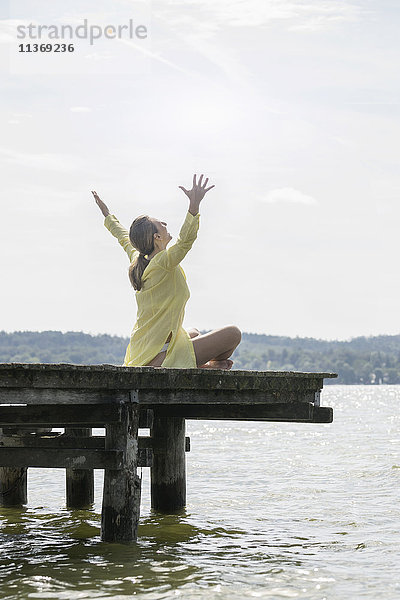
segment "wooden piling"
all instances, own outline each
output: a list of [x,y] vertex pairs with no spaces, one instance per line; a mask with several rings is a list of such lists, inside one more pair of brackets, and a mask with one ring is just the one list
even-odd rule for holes
[[17,507],[22,506],[27,503],[27,468],[18,468],[0,467],[0,507]]
[[[66,504],[68,508],[77,509],[82,509],[89,508],[93,505],[94,499],[94,473],[93,469],[66,469]],[[69,438],[84,438],[91,437],[91,428],[65,428],[65,435]]]
[[[4,467],[0,467],[0,507],[19,507],[25,505],[27,502],[27,468]],[[6,435],[10,435],[11,431],[0,428],[0,445],[3,445],[3,440]]]
[[185,452],[185,418],[158,417],[155,411],[151,433],[153,440],[153,464],[151,470],[151,505],[153,509],[165,513],[177,512],[186,505],[186,475]]
[[121,422],[106,425],[106,433],[105,446],[106,450],[122,450],[125,458],[122,468],[118,470],[106,469],[104,478],[101,535],[102,541],[113,542],[128,542],[136,540],[140,513],[141,481],[137,474],[138,456],[138,439],[139,409],[137,403],[122,403],[121,408]]

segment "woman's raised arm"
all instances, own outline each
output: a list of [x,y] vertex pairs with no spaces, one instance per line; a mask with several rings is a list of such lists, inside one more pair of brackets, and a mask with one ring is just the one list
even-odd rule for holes
[[107,217],[110,213],[110,212],[107,206],[100,198],[97,193],[97,192],[92,190],[91,194],[92,193],[95,199],[96,204],[98,205],[104,217]]
[[198,183],[196,183],[196,173],[193,177],[193,185],[191,190],[187,190],[182,186],[178,186],[188,197],[190,201],[187,216],[181,228],[179,236],[175,244],[161,253],[156,260],[161,267],[168,270],[172,269],[180,263],[186,255],[192,246],[197,236],[197,232],[199,227],[199,206],[205,194],[215,185],[206,188],[208,177],[202,185],[203,173],[200,177]]
[[114,215],[111,215],[107,205],[103,202],[95,191],[92,191],[93,196],[103,215],[105,217],[104,224],[113,236],[116,237],[119,243],[127,254],[129,258],[130,262],[132,262],[138,253],[132,245],[130,241],[128,231],[122,226]]

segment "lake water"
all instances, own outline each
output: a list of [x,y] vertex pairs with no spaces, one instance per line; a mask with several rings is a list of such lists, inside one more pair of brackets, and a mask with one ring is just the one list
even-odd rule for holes
[[24,510],[0,509],[0,597],[10,599],[79,599],[94,598],[185,599],[302,598],[310,600],[378,599],[400,599],[400,386],[327,386],[322,393],[322,404],[334,407],[334,424],[247,423],[202,421],[186,423],[193,450],[187,455],[188,477],[188,503],[186,512],[178,516],[160,516],[152,513],[149,504],[149,469],[143,469],[142,509],[138,543],[128,545],[114,545],[101,542],[99,536],[102,484],[102,471],[96,471],[96,503],[93,511],[70,511],[65,508],[64,471],[30,469],[28,482],[29,504]]

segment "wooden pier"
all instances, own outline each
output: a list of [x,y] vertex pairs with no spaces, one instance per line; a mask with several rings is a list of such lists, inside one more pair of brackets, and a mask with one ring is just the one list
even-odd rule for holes
[[[189,451],[190,443],[185,434],[185,419],[198,419],[330,423],[333,419],[332,408],[320,406],[320,394],[324,378],[337,377],[332,373],[229,371],[194,369],[131,368],[109,365],[87,366],[60,364],[0,364],[0,506],[20,506],[27,502],[26,472],[28,467],[66,468],[66,501],[69,508],[87,508],[93,503],[93,469],[105,469],[101,530],[101,538],[106,541],[136,541],[140,507],[141,486],[136,467],[151,466],[151,503],[154,510],[169,513],[182,509],[186,503],[185,451]],[[91,436],[91,428],[105,428],[106,436]],[[150,436],[138,436],[138,428],[150,428]],[[51,428],[64,428],[64,433],[53,432]]]

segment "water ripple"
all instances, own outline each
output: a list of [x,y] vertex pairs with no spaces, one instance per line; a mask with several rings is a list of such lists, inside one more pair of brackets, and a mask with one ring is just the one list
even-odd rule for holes
[[58,598],[72,600],[98,598],[160,600],[181,597],[185,600],[263,598],[295,598],[311,600],[333,600],[354,597],[358,600],[395,599],[400,598],[398,533],[400,524],[399,492],[400,464],[399,444],[400,390],[397,386],[330,386],[323,393],[324,404],[334,406],[335,420],[332,425],[316,425],[280,423],[188,422],[188,428],[192,441],[192,451],[188,456],[188,510],[179,515],[156,515],[149,508],[149,469],[143,470],[143,502],[138,544],[105,544],[99,538],[102,478],[101,472],[96,472],[96,504],[92,511],[70,511],[65,508],[64,473],[60,470],[29,470],[29,504],[24,510],[0,509],[0,597],[9,600]]

